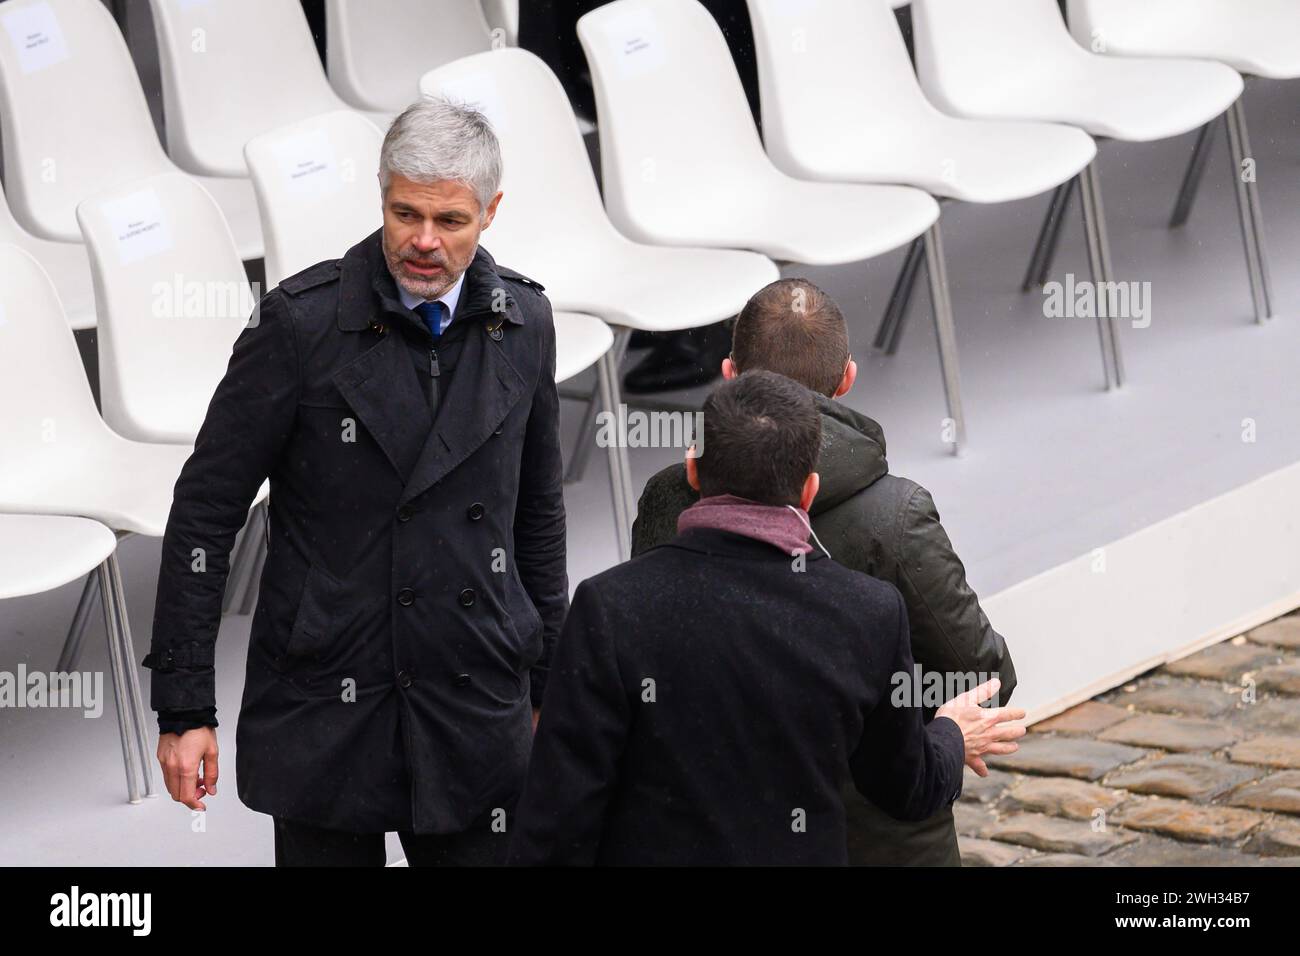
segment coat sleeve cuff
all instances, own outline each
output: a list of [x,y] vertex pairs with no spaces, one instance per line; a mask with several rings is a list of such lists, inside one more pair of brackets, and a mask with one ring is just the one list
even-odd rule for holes
[[160,734],[172,733],[181,734],[189,730],[205,727],[217,727],[218,723],[215,714],[215,707],[190,710],[166,710],[158,712],[158,722]]

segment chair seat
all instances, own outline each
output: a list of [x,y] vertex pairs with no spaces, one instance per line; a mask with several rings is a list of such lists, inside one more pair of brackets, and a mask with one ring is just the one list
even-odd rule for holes
[[1095,135],[1131,142],[1147,142],[1177,136],[1202,126],[1224,113],[1242,93],[1243,83],[1237,72],[1222,64],[1193,60],[1113,57],[1085,55],[1067,62],[1055,61],[1048,70],[1006,86],[992,84],[981,91],[979,101],[961,112],[968,117],[1031,120],[1068,123]]
[[757,290],[779,278],[780,272],[771,260],[755,253],[724,249],[654,246],[629,241],[614,233],[612,240],[577,252],[571,247],[550,247],[518,268],[545,285],[546,291],[555,308],[595,314],[614,325],[652,332],[665,332],[704,326],[732,317]]
[[256,196],[250,178],[216,177],[194,175],[193,179],[207,189],[222,211],[228,222],[241,258],[246,261],[263,257],[264,245]]
[[0,509],[9,512],[76,515],[94,519],[113,529],[160,538],[164,532],[177,476],[193,449],[189,446],[131,442],[105,430],[93,440],[51,443],[43,455],[26,460],[0,477]]
[[557,384],[568,380],[591,366],[613,346],[613,333],[603,321],[593,316],[572,312],[556,311],[554,316],[557,344],[557,357],[555,377]]
[[773,167],[770,174],[747,178],[706,176],[695,181],[702,191],[659,192],[654,207],[643,212],[634,228],[624,230],[640,241],[672,245],[707,246],[757,251],[777,260],[812,265],[834,265],[860,261],[895,249],[925,232],[939,217],[939,206],[928,194],[910,187],[811,182],[784,176]]
[[794,157],[798,167],[786,170],[796,176],[829,181],[891,183],[914,186],[935,195],[974,203],[999,203],[1036,196],[1074,177],[1093,160],[1097,150],[1092,138],[1077,128],[1049,123],[957,119],[935,111],[929,115],[913,116],[909,125],[854,130],[850,139],[814,154],[811,148]]
[[[1300,5],[1293,0],[1249,0],[1249,9],[1238,3],[1215,4],[1211,9],[1201,4],[1193,15],[1171,16],[1168,4],[1150,9],[1136,4],[1123,10],[1122,21],[1109,28],[1107,19],[1102,19],[1100,28],[1107,41],[1108,53],[1126,56],[1179,57],[1219,61],[1242,73],[1273,79],[1300,78]],[[1087,25],[1087,17],[1080,17],[1080,27]]]
[[96,568],[116,549],[116,537],[111,530],[99,522],[83,518],[55,515],[0,514],[0,600],[49,591],[82,577]]

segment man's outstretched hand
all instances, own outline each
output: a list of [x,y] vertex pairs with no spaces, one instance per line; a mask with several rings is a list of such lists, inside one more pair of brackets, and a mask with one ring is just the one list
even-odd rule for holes
[[962,731],[965,747],[965,763],[981,777],[988,777],[988,769],[981,756],[987,753],[1003,755],[1017,752],[1018,746],[1014,741],[1026,733],[1025,725],[1008,722],[1022,720],[1027,715],[1024,709],[1010,707],[992,708],[979,707],[981,703],[993,698],[1000,687],[1000,681],[995,678],[953,698],[938,709],[935,717],[946,717],[954,721]]
[[202,727],[187,731],[182,734],[168,733],[160,735],[157,755],[163,774],[166,789],[173,799],[192,809],[205,811],[204,796],[215,796],[218,776],[218,746],[215,728]]

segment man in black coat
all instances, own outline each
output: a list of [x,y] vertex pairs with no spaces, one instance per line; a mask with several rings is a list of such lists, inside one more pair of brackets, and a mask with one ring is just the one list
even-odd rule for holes
[[896,588],[824,558],[808,546],[807,509],[818,491],[819,416],[810,392],[787,378],[760,370],[718,387],[704,405],[702,456],[687,461],[689,479],[703,497],[680,517],[678,535],[668,543],[584,582],[578,588],[553,662],[550,697],[540,722],[511,845],[510,860],[522,864],[844,864],[847,860],[842,784],[851,777],[857,788],[890,813],[911,820],[927,818],[960,793],[963,761],[985,774],[981,753],[1014,753],[1024,712],[977,706],[996,692],[996,680],[946,703],[927,727],[917,703],[894,698],[895,675],[911,675],[913,663],[904,604]]
[[411,863],[500,863],[545,686],[550,655],[568,604],[553,314],[539,284],[497,264],[477,242],[498,208],[501,165],[497,140],[481,114],[433,99],[409,108],[390,127],[380,157],[384,226],[343,255],[292,276],[264,297],[255,320],[242,332],[178,483],[163,543],[151,652],[152,702],[160,717],[159,757],[171,796],[198,810],[218,779],[213,660],[231,546],[260,485],[270,478],[269,549],[253,622],[237,741],[237,792],[247,806],[274,816],[277,863],[384,863],[384,832],[398,830]]
[[[856,374],[844,318],[828,295],[804,279],[786,279],[772,284],[753,296],[735,325],[732,356],[723,362],[724,377],[757,368],[784,374],[812,390],[822,417],[821,490],[811,510],[812,528],[837,562],[895,585],[904,597],[911,629],[912,648],[924,679],[930,673],[946,687],[977,684],[986,675],[1001,679],[1000,702],[1007,703],[1016,684],[1015,670],[1004,639],[994,630],[966,580],[964,568],[945,532],[930,494],[917,483],[888,473],[883,432],[878,423],[834,401],[852,388]],[[852,863],[866,865],[960,865],[954,818],[947,806],[925,821],[898,822],[850,788],[844,793],[849,815],[849,856]],[[642,493],[634,526],[632,553],[636,556],[673,538],[679,515],[697,500],[681,464],[653,475]]]

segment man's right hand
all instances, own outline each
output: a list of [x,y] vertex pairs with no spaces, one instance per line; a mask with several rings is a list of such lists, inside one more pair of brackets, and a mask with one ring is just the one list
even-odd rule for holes
[[1026,733],[1025,725],[1008,722],[1022,720],[1027,715],[1025,710],[1011,707],[991,708],[979,707],[980,703],[992,699],[1000,688],[1000,681],[995,678],[953,698],[938,709],[936,717],[946,717],[954,721],[962,731],[965,748],[965,763],[981,777],[988,776],[988,769],[981,755],[988,753],[1003,755],[1016,752],[1019,746],[1012,742]]
[[218,746],[215,728],[202,727],[189,730],[182,734],[168,733],[160,735],[157,755],[163,774],[165,786],[172,798],[192,809],[206,811],[202,798],[210,795],[215,797],[218,774]]

